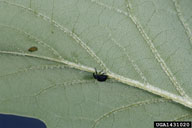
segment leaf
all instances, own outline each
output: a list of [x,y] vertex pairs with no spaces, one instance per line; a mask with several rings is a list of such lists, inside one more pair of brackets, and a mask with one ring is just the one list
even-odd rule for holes
[[[106,0],[102,1],[98,0],[51,0],[47,1],[43,0],[30,0],[20,1],[8,0],[4,1],[0,0],[0,109],[1,113],[8,113],[37,118],[44,121],[48,128],[61,128],[65,127],[70,128],[74,127],[83,128],[118,128],[134,128],[139,127],[146,128],[153,127],[153,121],[164,120],[191,120],[191,114],[192,102],[191,98],[192,90],[190,86],[192,82],[192,69],[191,65],[192,59],[192,35],[191,31],[192,23],[191,7],[192,3],[190,0],[180,1],[175,0],[163,1],[158,1],[120,0],[116,1]],[[93,78],[92,74],[95,70],[95,67],[98,71],[102,70],[111,78],[104,82],[99,82]],[[35,46],[37,50],[28,50]]]

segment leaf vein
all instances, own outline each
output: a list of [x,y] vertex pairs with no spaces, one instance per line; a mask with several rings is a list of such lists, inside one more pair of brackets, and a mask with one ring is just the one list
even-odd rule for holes
[[93,126],[92,124],[92,128],[95,128],[98,123],[105,118],[109,117],[111,114],[115,114],[117,112],[123,111],[131,108],[140,106],[154,103],[160,103],[169,101],[170,100],[165,100],[161,98],[157,98],[159,99],[155,99],[149,100],[141,101],[131,104],[119,107],[112,110],[111,111],[104,114],[95,120]]
[[0,24],[0,26],[3,26],[14,30],[25,35],[30,39],[34,40],[36,43],[48,48],[53,54],[54,55],[58,57],[58,58],[62,60],[63,58],[58,52],[57,50],[56,50],[46,43],[37,38],[31,34],[22,30],[17,28],[11,27],[7,25]]
[[[127,85],[132,86],[137,88],[142,89],[149,92],[159,96],[163,97],[167,99],[171,99],[173,101],[177,103],[179,103],[187,107],[192,108],[192,100],[188,98],[179,96],[180,95],[176,95],[165,90],[163,90],[157,87],[153,86],[148,83],[149,84],[144,84],[140,82],[123,76],[116,74],[112,72],[107,72],[106,75],[108,75],[110,79],[111,78]],[[17,52],[5,51],[0,51],[1,54],[11,55],[20,56],[30,57],[34,58],[38,58],[40,59],[49,61],[54,62],[65,64],[69,66],[71,68],[78,69],[84,71],[91,72],[95,72],[95,69],[90,67],[78,64],[65,60],[60,60],[53,58],[31,54],[21,53]]]
[[178,0],[172,0],[174,4],[175,9],[179,20],[184,28],[186,34],[190,42],[190,46],[192,47],[192,34],[191,30],[189,26],[186,22],[183,16],[181,11],[180,6],[177,1]]
[[172,83],[181,96],[183,96],[187,98],[189,98],[187,94],[185,92],[181,86],[178,82],[173,74],[166,64],[165,62],[160,55],[152,42],[152,41],[144,30],[143,28],[135,16],[131,14],[131,8],[132,8],[130,3],[127,0],[127,11],[129,12],[125,12],[117,8],[112,7],[104,4],[104,3],[96,1],[97,0],[91,0],[91,2],[92,2],[107,9],[116,11],[116,12],[124,15],[129,17],[132,21],[138,30],[141,35],[144,39],[147,44],[151,50],[155,58],[160,65],[162,69],[168,77],[169,79]]
[[68,36],[72,37],[82,48],[86,50],[86,51],[97,63],[107,71],[109,71],[109,70],[104,63],[95,53],[88,45],[84,42],[73,32],[64,27],[60,24],[56,22],[56,21],[45,15],[41,13],[38,13],[38,12],[19,4],[12,3],[7,1],[0,1],[1,2],[7,3],[9,5],[15,6],[26,10],[30,12],[36,16],[41,18],[45,21],[49,22],[50,23],[63,32],[67,34],[68,34]]

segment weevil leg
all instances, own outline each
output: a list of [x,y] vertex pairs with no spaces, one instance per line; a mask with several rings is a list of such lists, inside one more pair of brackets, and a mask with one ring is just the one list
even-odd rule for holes
[[102,69],[99,73],[100,75],[104,75],[105,73]]
[[97,74],[97,69],[95,68],[94,67],[96,76],[98,73]]

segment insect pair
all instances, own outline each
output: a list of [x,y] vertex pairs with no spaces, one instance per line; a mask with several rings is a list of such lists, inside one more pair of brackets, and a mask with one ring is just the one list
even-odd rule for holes
[[[95,67],[95,73],[93,73],[93,77],[99,81],[102,82],[107,80],[108,77],[109,76],[105,75],[105,73],[101,71],[99,72],[98,73]],[[28,49],[29,52],[33,52],[38,50],[38,48],[36,47],[32,47]]]
[[106,75],[105,74],[105,73],[101,71],[99,72],[98,73],[95,67],[95,73],[93,73],[93,77],[99,81],[102,82],[107,80],[108,76]]

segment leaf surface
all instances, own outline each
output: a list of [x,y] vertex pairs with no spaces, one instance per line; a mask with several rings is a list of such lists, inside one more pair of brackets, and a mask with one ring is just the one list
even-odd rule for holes
[[[192,94],[191,83],[192,69],[191,65],[192,61],[192,17],[192,0],[181,1],[173,0],[149,0],[145,1],[137,0],[120,0],[116,1],[108,0],[22,0],[18,1],[12,0],[0,1],[0,2],[0,112],[35,117],[45,122],[48,128],[127,128],[137,128],[135,127],[149,128],[153,128],[153,121],[162,120],[191,120]],[[111,78],[104,82],[99,82],[93,78],[94,67],[99,71],[103,70]],[[27,51],[32,47],[37,47],[38,51]]]

